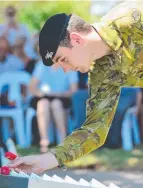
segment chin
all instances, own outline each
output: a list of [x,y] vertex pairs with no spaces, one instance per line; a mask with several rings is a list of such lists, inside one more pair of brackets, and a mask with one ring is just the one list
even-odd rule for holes
[[84,68],[82,69],[81,69],[78,71],[82,73],[86,73],[90,70]]

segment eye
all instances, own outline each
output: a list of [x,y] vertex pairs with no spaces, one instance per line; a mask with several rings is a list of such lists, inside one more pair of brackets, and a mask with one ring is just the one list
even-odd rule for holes
[[66,58],[65,57],[61,59],[61,62],[66,62]]

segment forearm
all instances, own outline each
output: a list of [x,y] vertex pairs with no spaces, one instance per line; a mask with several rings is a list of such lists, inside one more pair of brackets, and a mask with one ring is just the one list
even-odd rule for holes
[[62,94],[63,97],[69,97],[70,98],[73,94],[74,93],[78,90],[78,86],[77,83],[73,83],[75,84],[71,84],[70,89]]
[[[55,148],[51,150],[52,152],[55,156],[57,160],[60,165],[64,165],[69,162],[71,162],[89,153],[103,145],[106,138],[107,134],[109,130],[109,126],[105,127],[100,126],[94,133],[90,133],[90,131],[82,129],[77,130],[72,134],[65,139],[62,145],[59,145]],[[79,139],[81,139],[82,135],[88,135],[84,138],[87,139],[81,143]],[[76,136],[81,133],[81,137],[80,136]],[[82,134],[81,132],[82,130]]]
[[39,89],[39,86],[40,82],[37,78],[33,77],[30,82],[29,86],[29,90],[30,92],[33,96],[41,97],[45,94]]
[[35,88],[30,88],[30,91],[33,96],[41,97],[45,94],[39,90],[41,89]]
[[73,92],[69,91],[63,93],[53,92],[52,92],[46,95],[49,96],[62,97],[66,97],[70,98],[72,96]]
[[61,95],[64,97],[71,97],[72,96],[72,92],[70,91],[68,91],[64,93]]
[[98,148],[104,144],[106,138],[116,109],[117,102],[118,101],[114,99],[115,101],[110,100],[108,105],[103,108],[99,107],[104,104],[101,104],[108,101],[102,101],[100,100],[100,104],[98,104],[99,100],[97,100],[96,104],[98,105],[96,109],[96,106],[95,109],[91,111],[82,127],[78,129],[77,129],[70,135],[65,139],[63,143],[59,145],[55,148],[51,150],[55,155],[60,165],[70,162],[71,162],[81,157]]

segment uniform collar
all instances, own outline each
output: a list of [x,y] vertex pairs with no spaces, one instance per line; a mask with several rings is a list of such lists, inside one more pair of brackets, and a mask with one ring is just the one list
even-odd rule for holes
[[121,45],[122,45],[122,41],[120,37],[119,36],[118,32],[113,28],[113,26],[105,24],[104,22],[98,22],[100,23],[96,23],[92,24],[92,25],[99,34],[101,37],[105,42],[111,49],[113,54],[121,54],[119,53],[120,49]]

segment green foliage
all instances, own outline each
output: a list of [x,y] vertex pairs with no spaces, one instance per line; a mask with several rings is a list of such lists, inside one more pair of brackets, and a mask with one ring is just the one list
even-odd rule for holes
[[10,5],[14,6],[18,11],[21,10],[25,3],[26,2],[20,1],[6,1],[2,0],[4,1],[0,1],[0,23],[4,23],[5,22],[4,15],[5,8]]
[[47,1],[1,1],[0,4],[1,9],[0,14],[0,23],[2,23],[4,22],[4,18],[3,14],[5,9],[8,5],[13,5],[18,10],[17,17],[17,18],[19,22],[27,24],[30,29],[33,30],[37,30],[39,31],[41,27],[48,18],[54,14],[64,12],[68,14],[74,13],[80,16],[87,21],[91,23],[96,21],[100,19],[96,16],[91,16],[90,12],[91,0],[85,1],[81,0],[61,1],[57,0],[49,1],[51,0]]
[[21,8],[21,10],[19,10],[19,18],[21,22],[28,24],[30,28],[36,30],[34,29],[39,30],[44,23],[48,18],[54,14],[64,12],[68,14],[74,13],[84,18],[85,20],[90,21],[91,17],[89,13],[90,9],[90,1],[68,1],[70,2],[64,1],[36,1],[34,2],[29,2],[25,3],[24,7]]

